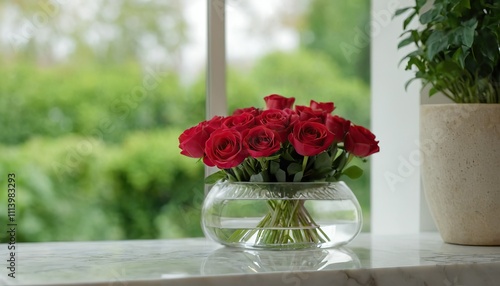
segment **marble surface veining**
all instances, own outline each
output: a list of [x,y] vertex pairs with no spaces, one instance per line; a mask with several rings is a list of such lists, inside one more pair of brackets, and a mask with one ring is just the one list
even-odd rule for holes
[[[1,268],[0,285],[187,285],[320,285],[346,285],[350,286],[365,285],[373,286],[378,285],[477,286],[500,285],[500,247],[474,247],[445,244],[437,233],[426,233],[418,235],[394,236],[376,236],[362,233],[348,245],[340,248],[293,251],[261,251],[226,248],[203,238],[172,240],[148,240],[87,242],[17,243],[16,279],[9,277],[6,267]],[[0,257],[3,262],[7,256],[7,245],[1,244]]]

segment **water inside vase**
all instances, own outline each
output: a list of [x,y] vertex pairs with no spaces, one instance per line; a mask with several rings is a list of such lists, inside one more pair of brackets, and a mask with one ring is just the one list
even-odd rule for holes
[[[288,241],[294,243],[299,242],[303,244],[309,244],[309,235],[321,237],[322,243],[328,247],[340,245],[347,243],[358,233],[361,226],[361,219],[353,202],[349,200],[306,200],[303,204],[303,209],[314,223],[294,224],[269,223],[263,226],[262,222],[265,218],[278,220],[283,218],[286,222],[291,213],[285,212],[275,214],[277,206],[273,209],[266,200],[221,200],[214,204],[214,208],[211,213],[212,217],[204,222],[205,231],[215,237],[219,242],[229,245],[233,244],[258,245],[262,243],[264,235],[289,236]],[[282,201],[280,206],[293,203],[299,200],[290,200],[286,202]],[[270,241],[282,241],[274,239]]]
[[[357,223],[346,221],[339,221],[335,222],[328,222],[331,224],[326,224],[323,222],[318,222],[322,231],[324,232],[329,239],[328,244],[341,245],[350,241],[357,232],[359,227]],[[227,242],[232,242],[227,240],[229,238],[237,231],[249,231],[263,229],[263,228],[247,228],[240,226],[243,224],[250,223],[252,224],[258,222],[258,219],[252,218],[246,218],[248,219],[228,220],[224,220],[223,227],[206,225],[206,230],[215,234],[221,240]],[[258,232],[254,232],[252,236],[245,240],[245,244],[258,244]],[[308,228],[309,227],[288,227],[289,230],[296,230]],[[265,228],[267,230],[281,230],[285,229],[276,227],[274,228]],[[317,227],[309,226],[312,229]]]

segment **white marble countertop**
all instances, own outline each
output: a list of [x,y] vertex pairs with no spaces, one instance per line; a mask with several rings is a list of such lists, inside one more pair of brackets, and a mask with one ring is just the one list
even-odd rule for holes
[[418,235],[396,236],[375,236],[368,234],[361,234],[347,246],[339,249],[291,251],[252,251],[226,248],[202,238],[174,240],[152,240],[85,242],[23,243],[16,244],[16,278],[8,277],[5,260],[8,254],[6,244],[0,245],[1,270],[0,285],[191,285],[333,285],[343,285],[398,286],[402,285],[477,286],[500,285],[500,247],[471,247],[445,244],[437,233],[425,233]]

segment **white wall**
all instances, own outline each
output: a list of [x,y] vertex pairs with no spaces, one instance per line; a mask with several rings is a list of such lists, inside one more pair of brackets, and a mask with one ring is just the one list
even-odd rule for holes
[[406,81],[412,76],[411,72],[404,71],[404,65],[398,66],[399,61],[408,51],[398,51],[397,46],[402,29],[402,18],[391,19],[397,8],[409,6],[413,0],[372,0],[372,18],[371,22],[372,46],[371,56],[372,62],[371,74],[372,92],[372,129],[380,141],[381,152],[372,157],[371,190],[372,214],[372,234],[395,234],[416,233],[434,228],[433,223],[429,215],[423,194],[421,190],[419,165],[420,163],[418,137],[419,139],[419,123],[420,85],[416,83],[411,85],[406,92],[404,88]]

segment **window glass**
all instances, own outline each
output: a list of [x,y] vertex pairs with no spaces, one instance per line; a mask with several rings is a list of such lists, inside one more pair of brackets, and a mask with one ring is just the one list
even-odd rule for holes
[[[178,154],[178,136],[186,128],[204,119],[205,90],[204,75],[206,48],[206,0],[163,0],[38,1],[22,0],[0,2],[0,154],[0,176],[6,179],[8,173],[15,173],[17,198],[16,205],[17,241],[93,240],[201,236],[199,217],[203,191],[203,165]],[[7,204],[4,195],[0,201],[0,213],[7,214]]]
[[[178,136],[183,130],[205,119],[206,0],[160,0],[36,1],[22,0],[0,2],[0,161],[0,175],[6,179],[8,173],[16,173],[16,217],[18,241],[53,241],[170,238],[202,236],[199,220],[203,192],[203,163],[179,155]],[[226,0],[228,65],[228,101],[230,109],[248,106],[262,106],[264,96],[273,93],[296,97],[299,104],[307,104],[310,99],[335,102],[338,113],[358,124],[369,125],[369,44],[366,29],[369,5],[366,1],[287,0],[252,1],[248,0]],[[369,229],[368,163],[360,163],[366,172],[362,180],[348,183],[356,193],[365,213],[365,230]],[[5,197],[0,199],[0,213],[8,213]]]

